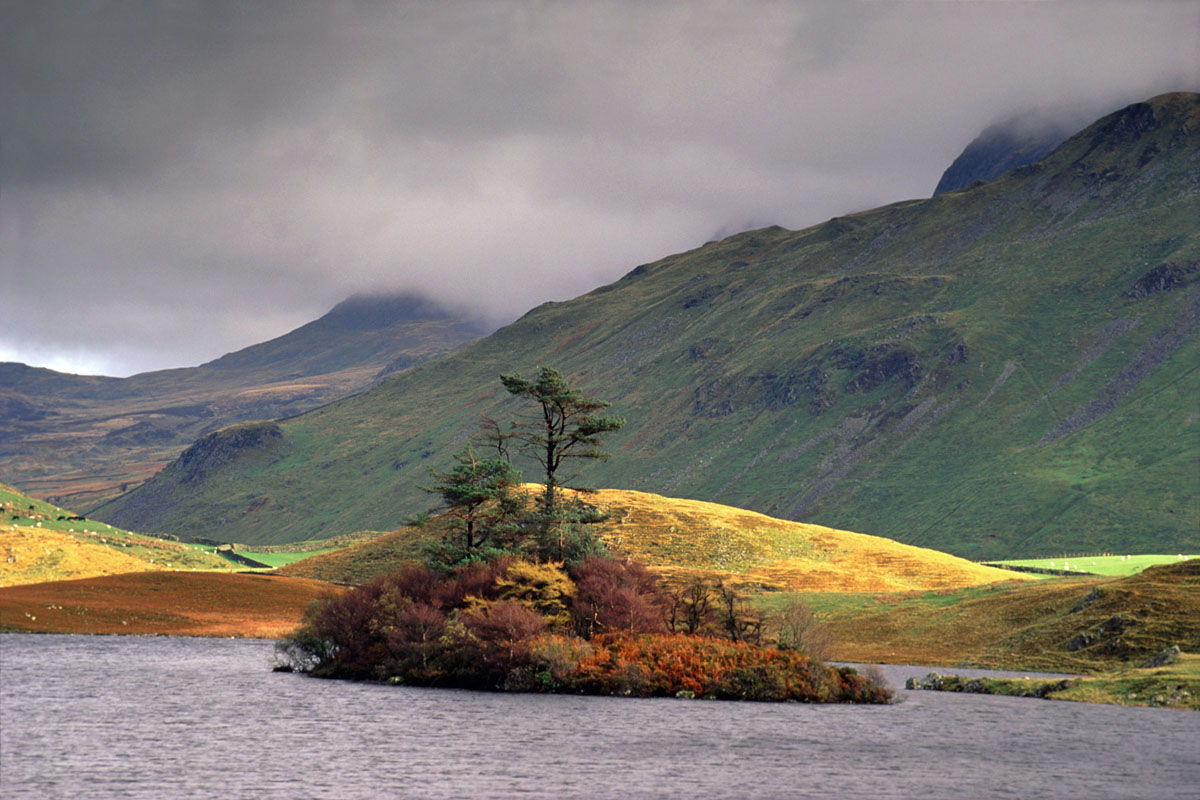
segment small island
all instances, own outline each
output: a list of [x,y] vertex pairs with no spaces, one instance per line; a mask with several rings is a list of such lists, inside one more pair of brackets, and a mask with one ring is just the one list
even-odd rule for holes
[[[457,465],[449,472],[430,472],[443,505],[444,537],[428,549],[425,564],[405,567],[313,605],[299,629],[279,644],[280,668],[322,677],[380,681],[395,684],[510,691],[800,702],[890,702],[890,690],[849,667],[835,669],[814,658],[815,622],[798,603],[771,618],[748,603],[733,586],[699,577],[662,581],[637,561],[610,556],[590,527],[604,515],[563,486],[561,467],[571,458],[604,458],[599,437],[624,425],[623,418],[597,415],[609,404],[586,398],[552,368],[544,367],[535,382],[513,375],[500,377],[509,393],[534,401],[537,412],[505,429],[490,420],[481,425],[480,445],[496,452],[484,458],[471,445],[456,456]],[[506,457],[511,444],[526,450],[543,467],[545,481],[533,498]]]
[[[314,605],[300,628],[280,644],[281,669],[302,671],[317,677],[373,680],[396,684],[510,691],[773,701],[887,703],[891,691],[848,667],[834,668],[809,657],[785,641],[764,647],[761,619],[747,620],[738,601],[728,606],[724,621],[718,612],[723,587],[709,587],[700,582],[668,590],[638,563],[591,555],[567,571],[558,563],[535,563],[507,557],[460,567],[445,576],[421,565],[395,572]],[[717,636],[723,622],[727,637]]]

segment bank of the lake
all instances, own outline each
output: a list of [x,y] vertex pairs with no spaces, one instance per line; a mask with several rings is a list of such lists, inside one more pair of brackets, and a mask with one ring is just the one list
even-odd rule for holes
[[1180,653],[1177,647],[1165,649],[1156,657],[1141,665],[1094,675],[1050,678],[975,676],[964,676],[958,671],[932,671],[919,678],[914,676],[907,679],[906,688],[915,690],[971,693],[1125,705],[1138,705],[1200,711],[1200,656]]
[[[0,634],[0,794],[11,800],[52,797],[127,798],[415,798],[664,798],[701,797],[978,798],[1141,797],[1186,796],[1200,781],[1194,743],[1200,735],[1200,715],[1165,710],[1047,702],[1017,698],[898,691],[899,703],[885,706],[732,703],[469,692],[321,680],[272,672],[273,641],[158,637],[39,636]],[[928,668],[887,666],[883,671],[894,687]]]

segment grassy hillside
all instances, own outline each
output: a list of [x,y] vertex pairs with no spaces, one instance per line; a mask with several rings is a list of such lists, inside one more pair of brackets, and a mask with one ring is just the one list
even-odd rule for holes
[[846,216],[799,232],[767,227],[638,267],[620,280],[569,302],[547,304],[449,358],[420,365],[362,394],[288,420],[243,448],[230,433],[216,433],[144,486],[96,510],[105,519],[138,529],[227,538],[250,543],[275,543],[364,529],[387,530],[427,507],[428,468],[446,469],[483,414],[504,420],[522,409],[498,382],[499,373],[533,374],[541,363],[558,367],[589,394],[611,401],[630,423],[610,440],[614,459],[588,468],[587,482],[718,502],[786,518],[868,533],[976,559],[1024,558],[1068,552],[1186,552],[1197,551],[1200,355],[1195,328],[1200,321],[1200,95],[1168,95],[1124,109],[1077,134],[1044,160],[972,188]]
[[229,570],[232,565],[205,548],[131,533],[75,514],[48,503],[31,498],[0,482],[0,587],[49,581],[166,569],[181,570]]
[[480,323],[458,316],[416,296],[350,298],[317,320],[273,340],[240,350],[198,367],[143,373],[125,379],[71,375],[14,363],[0,363],[0,475],[36,496],[84,510],[150,477],[198,437],[231,423],[297,414],[365,388],[382,376],[448,353],[486,332]]
[[[735,583],[777,591],[887,592],[959,588],[998,581],[1023,580],[1029,576],[979,565],[943,553],[866,535],[771,518],[760,514],[714,504],[622,490],[600,490],[585,499],[609,515],[595,529],[610,552],[637,559],[666,577],[696,574],[725,578]],[[336,582],[358,584],[405,564],[421,560],[423,544],[445,533],[446,520],[436,517],[418,526],[412,526],[282,568],[280,573]]]
[[1059,578],[928,593],[889,596],[871,595],[805,595],[804,599],[829,626],[837,642],[835,657],[854,661],[1003,667],[1062,672],[1095,672],[1135,664],[1173,643],[1187,653],[1200,653],[1200,562],[1191,561],[1173,565],[1155,566],[1133,576],[1121,578]]

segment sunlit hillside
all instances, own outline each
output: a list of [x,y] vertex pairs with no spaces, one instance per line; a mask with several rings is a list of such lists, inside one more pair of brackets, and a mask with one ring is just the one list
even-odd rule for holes
[[5,527],[0,533],[0,586],[8,586],[58,580],[163,569],[165,565],[157,565],[146,559],[120,552],[101,544],[83,541],[70,534],[25,527]]
[[171,569],[195,570],[229,569],[232,565],[209,550],[195,546],[133,533],[77,515],[72,512],[27,496],[0,482],[0,587],[126,573]]
[[[713,503],[665,497],[637,491],[607,489],[581,496],[584,500],[609,514],[596,528],[602,540],[614,554],[633,557],[669,577],[698,572],[717,573],[739,583],[758,583],[766,588],[799,591],[837,591],[880,592],[956,588],[1027,577],[1008,571],[983,566],[937,551],[905,545],[888,539],[784,520]],[[421,544],[445,531],[445,521],[436,518],[420,527],[406,527],[363,543],[282,568],[282,573],[356,584],[421,557]],[[526,485],[531,493],[539,487]]]
[[664,572],[696,570],[725,572],[741,581],[762,583],[764,587],[802,591],[838,591],[877,592],[957,588],[1013,579],[1013,572],[987,567],[941,552],[907,545],[884,538],[774,518],[758,513],[707,502],[664,497],[643,492],[607,489],[590,496],[587,500],[611,515],[600,527],[602,538],[613,551],[633,557]]

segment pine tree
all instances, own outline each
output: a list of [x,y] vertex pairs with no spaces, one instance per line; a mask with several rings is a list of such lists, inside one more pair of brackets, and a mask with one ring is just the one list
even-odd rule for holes
[[524,507],[525,499],[518,489],[522,475],[505,460],[498,458],[481,458],[469,445],[465,450],[453,456],[459,464],[448,472],[441,473],[431,470],[432,476],[440,482],[428,491],[440,494],[456,531],[461,534],[461,548],[468,559],[486,544],[494,548],[503,548],[516,530],[516,521]]
[[523,444],[523,449],[541,464],[545,479],[545,488],[541,503],[543,512],[551,515],[559,509],[560,501],[558,489],[577,476],[560,474],[564,462],[570,459],[608,459],[610,454],[601,451],[601,434],[617,431],[626,423],[623,417],[598,416],[598,412],[610,407],[611,403],[584,397],[580,389],[572,388],[558,370],[543,366],[536,381],[530,382],[517,375],[501,375],[501,381],[511,394],[529,398],[538,404],[540,413],[535,413],[531,419],[514,422],[514,437]]

